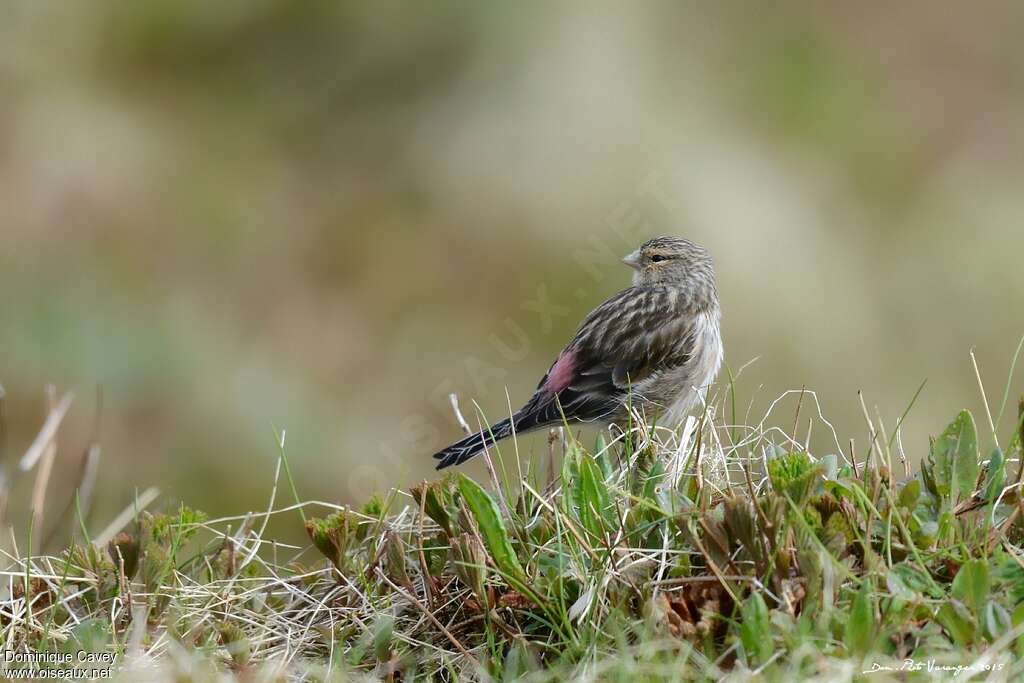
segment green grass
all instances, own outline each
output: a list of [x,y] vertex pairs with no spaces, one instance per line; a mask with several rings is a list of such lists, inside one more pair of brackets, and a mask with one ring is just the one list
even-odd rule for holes
[[[134,680],[143,666],[155,680],[215,680],[219,675],[247,680],[623,680],[927,680],[955,676],[958,667],[975,667],[973,680],[1013,680],[1024,674],[1024,503],[1019,496],[1022,425],[991,437],[1004,447],[986,448],[971,413],[961,412],[922,453],[904,453],[900,439],[869,420],[870,451],[850,461],[853,451],[816,457],[778,427],[738,425],[708,410],[678,432],[635,425],[590,447],[569,436],[561,459],[514,478],[496,450],[483,483],[456,473],[354,509],[313,502],[276,507],[277,481],[266,512],[213,520],[184,506],[159,515],[139,510],[130,523],[54,556],[7,556],[7,594],[0,603],[5,650],[113,653],[124,680]],[[290,547],[263,536],[268,518],[282,515],[307,528],[310,544]],[[279,472],[289,472],[280,436]],[[922,670],[901,671],[912,659]]]

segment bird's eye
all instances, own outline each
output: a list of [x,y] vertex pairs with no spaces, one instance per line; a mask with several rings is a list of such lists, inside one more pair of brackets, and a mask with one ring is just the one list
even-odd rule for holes
[[659,263],[668,260],[668,256],[657,254],[650,257],[653,263]]

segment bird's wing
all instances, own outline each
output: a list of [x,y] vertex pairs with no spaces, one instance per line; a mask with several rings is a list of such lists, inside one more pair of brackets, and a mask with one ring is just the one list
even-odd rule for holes
[[537,392],[524,411],[535,413],[538,419],[559,421],[562,413],[568,418],[591,420],[606,416],[618,407],[630,389],[654,374],[684,364],[691,357],[694,346],[694,315],[687,315],[687,304],[674,289],[662,287],[632,287],[615,295],[586,317],[573,340],[566,348],[541,382]]

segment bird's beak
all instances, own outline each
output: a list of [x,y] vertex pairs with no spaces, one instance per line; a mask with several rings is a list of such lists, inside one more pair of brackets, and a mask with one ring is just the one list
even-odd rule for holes
[[641,260],[639,251],[634,251],[634,252],[626,256],[621,261],[632,268],[639,270],[641,265]]

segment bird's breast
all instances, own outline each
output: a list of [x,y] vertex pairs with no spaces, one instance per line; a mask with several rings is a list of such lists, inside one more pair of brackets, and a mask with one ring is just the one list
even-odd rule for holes
[[720,311],[716,308],[698,314],[694,324],[689,358],[685,363],[664,373],[651,388],[650,397],[660,403],[663,409],[662,425],[675,428],[688,413],[698,407],[706,395],[708,386],[715,380],[724,358],[724,352],[720,331]]

